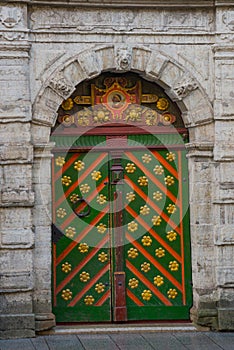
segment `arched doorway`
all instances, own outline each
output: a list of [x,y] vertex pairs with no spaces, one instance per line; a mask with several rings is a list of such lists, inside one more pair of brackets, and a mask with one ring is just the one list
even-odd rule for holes
[[52,131],[51,140],[55,141],[53,168],[53,307],[57,322],[93,322],[139,320],[189,319],[189,309],[191,305],[191,273],[188,198],[188,177],[186,155],[184,143],[189,138],[178,108],[169,98],[159,86],[141,78],[136,74],[112,74],[106,73],[94,79],[79,84],[71,97],[59,107],[57,124]]

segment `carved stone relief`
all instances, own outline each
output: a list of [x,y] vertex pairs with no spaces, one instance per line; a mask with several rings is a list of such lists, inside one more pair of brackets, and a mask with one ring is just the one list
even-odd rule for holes
[[63,74],[61,71],[59,74],[50,81],[50,87],[56,92],[60,95],[66,98],[71,94],[74,88],[66,79],[63,75]]
[[232,31],[234,31],[234,10],[229,9],[224,13],[222,18],[223,22],[226,26],[226,27]]
[[7,7],[3,6],[5,7],[0,7],[0,22],[2,25],[4,27],[8,29],[11,28],[13,28],[19,24],[19,23],[22,19],[22,10],[19,8],[11,6]]
[[127,47],[120,47],[116,49],[116,69],[120,71],[126,71],[131,69],[132,53],[132,51]]
[[198,85],[195,79],[194,78],[187,75],[185,75],[177,82],[173,88],[174,93],[178,96],[179,99],[181,99],[187,96],[189,93],[198,88]]

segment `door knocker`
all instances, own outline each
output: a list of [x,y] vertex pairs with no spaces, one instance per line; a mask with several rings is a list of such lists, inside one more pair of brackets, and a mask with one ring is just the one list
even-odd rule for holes
[[[82,198],[78,198],[75,202],[73,202],[72,208],[74,212],[77,216],[81,218],[84,217],[88,216],[90,213],[91,209],[88,203],[85,199],[81,197]],[[77,204],[82,204],[80,203],[85,203],[87,208],[86,211],[77,212],[76,210],[77,206]]]

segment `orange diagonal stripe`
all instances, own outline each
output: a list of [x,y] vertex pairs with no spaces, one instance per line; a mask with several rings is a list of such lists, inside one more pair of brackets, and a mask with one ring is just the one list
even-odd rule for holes
[[[125,177],[131,184],[131,185],[134,189],[139,195],[141,197],[145,200],[146,203],[149,203],[152,208],[156,210],[159,215],[168,223],[169,223],[172,228],[177,231],[177,233],[181,234],[181,231],[179,227],[163,212],[148,196],[133,182],[127,176]],[[178,200],[176,204],[178,204],[179,201]]]
[[158,161],[159,159],[159,161],[173,176],[178,179],[178,173],[164,158],[156,151],[152,151],[152,152],[155,156]]
[[127,291],[127,295],[131,300],[132,298],[132,300],[136,305],[140,306],[144,306],[144,304],[131,292],[128,288]]
[[73,300],[69,303],[68,307],[75,306],[76,304],[82,297],[101,277],[103,275],[109,270],[109,264],[108,264],[102,268],[97,275],[94,276],[90,281],[82,290],[82,291],[75,296]]
[[104,246],[106,242],[110,241],[109,240],[109,237],[107,236],[102,239],[102,240],[87,256],[83,259],[79,265],[75,267],[69,275],[60,283],[56,289],[56,294],[58,294],[76,275],[86,264],[89,261],[94,257],[98,250]]
[[171,303],[158,289],[144,276],[127,260],[126,263],[127,268],[136,276],[145,284],[145,286],[151,290],[165,305],[169,306],[173,305]]
[[105,302],[110,296],[110,290],[107,290],[103,296],[95,303],[95,306],[102,306]]
[[182,291],[182,287],[180,283],[161,265],[154,259],[153,258],[144,248],[127,233],[126,234],[126,238],[131,242],[134,247],[138,249],[141,253],[143,255],[160,271],[163,275],[181,291]]
[[106,213],[109,209],[109,204],[107,207],[103,209],[103,212],[100,212],[86,228],[82,231],[80,235],[75,238],[64,250],[57,259],[57,264],[58,264],[65,258],[67,254],[69,254],[72,249],[83,239],[96,224],[100,219],[106,215]]

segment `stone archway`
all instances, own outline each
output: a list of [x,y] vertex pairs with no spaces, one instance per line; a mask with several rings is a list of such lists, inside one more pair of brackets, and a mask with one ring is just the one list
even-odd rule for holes
[[[213,147],[213,111],[205,93],[194,76],[172,58],[161,52],[140,46],[129,47],[116,45],[94,47],[92,50],[83,51],[55,69],[52,75],[48,76],[38,95],[33,107],[33,119],[32,134],[35,152],[34,157],[34,172],[36,204],[34,208],[34,223],[36,233],[41,231],[41,225],[36,217],[42,217],[44,234],[39,235],[41,241],[36,241],[35,254],[39,254],[43,246],[43,254],[46,264],[43,271],[35,269],[35,280],[39,280],[42,273],[47,273],[50,277],[51,270],[50,266],[51,240],[50,225],[51,227],[50,206],[51,200],[49,191],[50,185],[50,161],[51,155],[50,151],[52,146],[49,142],[50,129],[55,123],[57,115],[56,111],[63,100],[69,97],[75,89],[76,85],[86,79],[97,77],[101,72],[108,71],[122,72],[129,71],[137,72],[146,79],[156,82],[164,88],[166,93],[175,101],[181,110],[184,122],[190,131],[190,142],[187,146],[189,153],[191,228],[194,298],[194,317],[198,323],[204,322],[198,311],[202,308],[208,310],[207,306],[214,291],[214,285],[212,278],[206,279],[209,274],[209,268],[201,259],[201,254],[206,254],[206,247],[203,242],[203,235],[204,225],[209,225],[209,230],[212,230],[212,221],[207,210],[211,204],[211,194],[204,196],[204,190],[212,181],[213,174],[210,165]],[[43,292],[36,287],[35,296],[35,309],[37,324],[37,330],[48,328],[52,326],[54,322],[51,313],[51,284],[49,280]],[[211,310],[206,312],[205,316],[215,317]],[[44,202],[40,201],[42,192],[46,192],[43,196]],[[48,208],[46,216],[44,206]],[[205,219],[205,211],[209,215]]]

